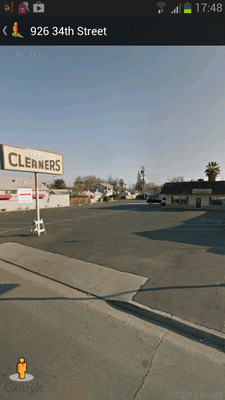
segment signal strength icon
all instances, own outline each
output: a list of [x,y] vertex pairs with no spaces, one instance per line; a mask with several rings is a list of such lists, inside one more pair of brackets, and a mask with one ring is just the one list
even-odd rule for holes
[[181,3],[171,12],[172,13],[181,13]]

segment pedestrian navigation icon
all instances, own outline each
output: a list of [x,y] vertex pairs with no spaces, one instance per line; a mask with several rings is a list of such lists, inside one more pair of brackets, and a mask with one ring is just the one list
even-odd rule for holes
[[24,358],[20,358],[19,363],[17,363],[17,372],[19,373],[19,377],[20,379],[24,379],[25,377],[26,367],[26,363]]
[[34,376],[26,373],[27,369],[27,364],[24,357],[22,357],[19,360],[18,364],[17,362],[17,373],[10,376],[9,378],[14,381],[29,381],[35,378],[34,377]]

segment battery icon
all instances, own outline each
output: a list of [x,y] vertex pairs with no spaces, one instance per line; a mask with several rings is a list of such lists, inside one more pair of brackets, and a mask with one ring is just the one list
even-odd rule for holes
[[188,14],[192,12],[191,3],[187,2],[185,3],[184,4],[184,13],[187,13]]

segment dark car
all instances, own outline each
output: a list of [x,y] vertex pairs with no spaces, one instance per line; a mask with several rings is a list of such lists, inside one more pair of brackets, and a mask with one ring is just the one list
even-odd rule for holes
[[157,197],[156,197],[151,196],[147,198],[147,203],[157,203],[161,204],[161,199]]

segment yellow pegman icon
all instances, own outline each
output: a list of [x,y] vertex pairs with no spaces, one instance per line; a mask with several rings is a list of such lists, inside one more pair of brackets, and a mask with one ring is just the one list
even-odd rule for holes
[[19,373],[19,377],[20,379],[24,379],[25,377],[26,367],[26,363],[24,358],[20,358],[19,361],[19,363],[17,363],[17,372]]
[[18,33],[18,24],[19,23],[15,22],[13,27],[13,31],[16,36]]

